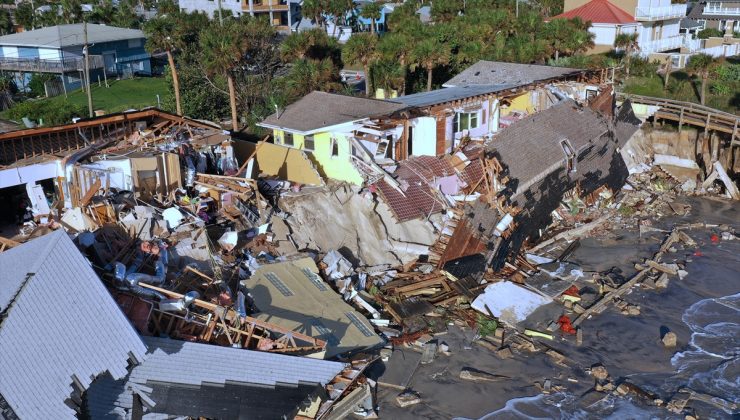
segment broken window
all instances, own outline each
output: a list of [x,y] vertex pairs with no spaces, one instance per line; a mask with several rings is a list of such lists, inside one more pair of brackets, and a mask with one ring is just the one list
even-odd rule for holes
[[289,132],[285,132],[284,134],[283,141],[283,145],[290,146],[294,146],[294,143],[293,134]]
[[465,130],[473,129],[478,127],[478,111],[474,112],[461,112],[456,114],[455,119],[453,123],[453,127],[455,128],[455,132],[459,133]]
[[565,157],[566,165],[568,172],[576,172],[576,160],[575,151],[567,138],[566,140],[561,140],[561,146],[563,150]]
[[314,151],[315,149],[314,136],[312,135],[305,135],[304,140],[303,149],[309,151]]
[[339,155],[339,153],[338,142],[336,138],[332,138],[331,147],[331,157],[338,157]]

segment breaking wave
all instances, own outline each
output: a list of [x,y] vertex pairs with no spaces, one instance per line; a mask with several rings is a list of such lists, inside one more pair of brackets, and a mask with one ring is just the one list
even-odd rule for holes
[[685,311],[682,317],[683,322],[691,329],[692,333],[688,349],[677,353],[672,357],[671,362],[678,372],[688,375],[688,387],[698,391],[717,396],[735,403],[740,402],[740,293],[723,297],[706,299],[696,302]]

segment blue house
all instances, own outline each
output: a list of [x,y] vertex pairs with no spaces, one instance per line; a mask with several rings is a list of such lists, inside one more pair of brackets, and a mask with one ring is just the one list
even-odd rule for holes
[[[83,51],[84,41],[84,24],[68,24],[55,26],[8,35],[0,36],[0,70],[14,73],[19,81],[19,87],[24,86],[33,73],[59,74],[65,90],[72,90],[82,87],[84,67]],[[151,75],[151,57],[144,48],[146,38],[141,30],[123,28],[94,24],[87,24],[89,52],[89,63],[91,83],[108,78],[126,77],[136,74]]]
[[[355,1],[355,9],[352,11],[355,16],[357,24],[357,29],[360,31],[367,32],[371,31],[372,20],[361,16],[362,9],[366,4],[375,2],[371,0],[362,0],[358,1]],[[396,4],[392,3],[386,3],[382,5],[381,10],[380,19],[375,20],[376,30],[379,32],[383,32],[387,31],[387,17],[395,8]]]

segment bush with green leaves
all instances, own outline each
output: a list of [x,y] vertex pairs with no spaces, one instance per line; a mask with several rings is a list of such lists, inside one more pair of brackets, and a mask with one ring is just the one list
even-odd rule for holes
[[655,60],[651,61],[648,59],[636,56],[632,58],[631,67],[631,74],[635,76],[648,77],[652,77],[656,76],[660,63]]
[[86,107],[82,105],[75,105],[65,100],[59,101],[41,100],[39,101],[29,100],[16,105],[8,110],[7,114],[10,119],[20,121],[23,117],[27,117],[31,120],[41,122],[45,125],[53,125],[71,123],[73,118],[78,117],[87,117],[88,115]]
[[733,83],[740,82],[740,64],[734,64],[726,63],[719,66],[715,69],[715,73],[718,81],[720,81]]
[[697,33],[697,37],[700,39],[707,39],[711,37],[723,37],[724,33],[724,32],[718,29],[712,28],[707,28],[702,30]]
[[46,82],[57,78],[57,76],[53,74],[43,73],[34,73],[28,83],[29,95],[31,97],[44,97],[46,94],[45,88],[44,86]]

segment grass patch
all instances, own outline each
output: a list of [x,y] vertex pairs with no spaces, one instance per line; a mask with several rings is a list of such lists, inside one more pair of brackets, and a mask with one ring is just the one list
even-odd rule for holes
[[[633,76],[624,84],[623,92],[639,95],[657,97],[689,102],[700,103],[701,79],[690,77],[683,71],[676,71],[671,74],[668,89],[664,89],[664,78],[656,74],[648,76]],[[706,106],[732,113],[738,112],[738,98],[736,94],[719,94],[711,88],[715,82],[710,80],[707,85],[707,91]],[[734,82],[730,88],[734,92],[740,92],[740,82]]]
[[[150,106],[157,106],[157,93],[163,102],[168,92],[168,86],[164,77],[147,77],[121,80],[109,80],[109,87],[99,86],[95,82],[92,87],[93,110],[103,110],[107,113],[112,113],[134,108],[138,109]],[[65,106],[69,104],[75,106],[82,106],[87,110],[87,94],[81,90],[77,90],[68,93],[66,101],[64,95],[37,100],[33,102],[42,102],[51,106]],[[3,118],[8,118],[12,109],[0,113]]]

